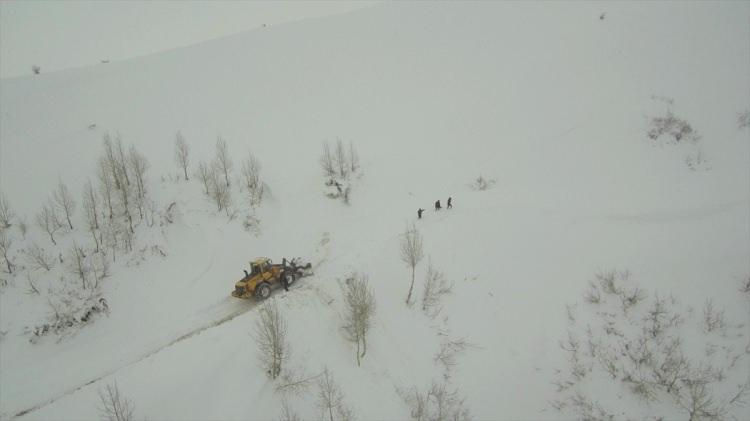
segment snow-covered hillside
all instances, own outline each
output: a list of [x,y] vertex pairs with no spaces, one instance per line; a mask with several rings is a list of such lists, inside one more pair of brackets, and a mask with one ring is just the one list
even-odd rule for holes
[[[739,291],[750,278],[750,37],[749,3],[478,2],[385,4],[347,14],[264,28],[227,38],[121,62],[0,81],[0,189],[17,216],[4,231],[14,271],[0,274],[0,419],[97,419],[100,391],[114,383],[135,404],[136,416],[151,419],[279,419],[283,399],[304,419],[329,418],[318,406],[317,375],[327,367],[357,419],[408,419],[415,415],[406,400],[436,384],[455,390],[475,419],[555,419],[591,416],[616,419],[691,418],[685,397],[694,373],[710,364],[723,373],[705,380],[720,418],[742,418],[749,408],[731,400],[750,372],[750,292]],[[106,132],[135,147],[149,162],[145,184],[152,204],[135,223],[132,252],[119,246],[99,254],[85,226],[81,196],[87,179],[97,184],[96,171]],[[654,299],[672,295],[682,321],[666,334],[682,338],[689,365],[675,390],[644,393],[623,373],[631,368],[622,360],[613,375],[593,352],[575,354],[584,372],[558,391],[572,364],[568,331],[584,340],[587,329],[603,336],[592,342],[612,352],[640,328]],[[259,366],[253,330],[259,316],[259,303],[229,296],[250,258],[301,257],[315,264],[315,275],[271,296],[286,320],[291,354],[284,367],[313,380],[305,393],[277,393],[283,379],[271,380]],[[111,264],[92,301],[104,296],[109,309],[61,336],[32,334],[53,312],[50,304],[65,285],[78,285],[70,268],[74,244]],[[356,364],[355,347],[344,335],[342,284],[353,273],[367,274],[377,305],[361,367]],[[338,138],[355,147],[361,161],[348,204],[328,198],[319,160],[326,140],[333,146]],[[212,160],[217,136],[225,140],[234,164],[230,208],[219,212],[196,175],[199,162]],[[53,242],[33,221],[61,179],[79,203],[70,230],[59,230]],[[424,314],[420,302],[428,260],[454,284],[435,318]],[[402,234],[412,222],[423,237],[425,258],[416,266],[415,305],[405,306],[412,271],[399,257]],[[260,162],[265,191],[261,206],[250,207],[241,188],[241,165],[251,152]],[[174,161],[174,139],[179,130],[190,147],[189,182]],[[53,268],[32,270],[25,256],[34,244],[44,248],[56,263]],[[609,271],[629,271],[628,285],[608,294],[601,282]],[[719,329],[701,329],[708,299],[726,323]],[[657,125],[693,129],[679,140],[668,133],[649,139]],[[637,286],[644,291],[631,308],[618,298]],[[486,191],[471,188],[479,175],[495,182]],[[591,280],[605,298],[584,300]],[[248,215],[261,222],[252,230],[242,228]],[[450,347],[463,349],[443,363]],[[445,209],[432,210],[438,198]]]

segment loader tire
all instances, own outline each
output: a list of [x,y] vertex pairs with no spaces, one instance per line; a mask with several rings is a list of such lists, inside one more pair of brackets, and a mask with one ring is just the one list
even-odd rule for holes
[[293,274],[287,274],[286,277],[287,286],[289,286],[293,285],[297,278],[297,276]]
[[264,300],[269,297],[271,293],[271,289],[269,284],[265,282],[262,282],[256,289],[255,294],[258,299],[263,300]]

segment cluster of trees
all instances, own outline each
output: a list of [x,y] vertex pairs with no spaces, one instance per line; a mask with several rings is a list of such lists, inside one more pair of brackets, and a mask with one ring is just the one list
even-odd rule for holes
[[[232,202],[231,180],[234,163],[230,155],[227,144],[222,138],[218,137],[216,142],[214,159],[208,163],[203,161],[199,162],[196,175],[203,185],[205,195],[210,198],[217,207],[218,212],[224,210],[227,216],[231,216],[230,209]],[[240,190],[244,193],[247,203],[253,208],[261,205],[264,192],[264,184],[260,176],[262,167],[259,160],[252,153],[248,153],[247,157],[242,161]],[[175,144],[175,155],[178,165],[182,168],[187,181],[188,148],[179,132]]]

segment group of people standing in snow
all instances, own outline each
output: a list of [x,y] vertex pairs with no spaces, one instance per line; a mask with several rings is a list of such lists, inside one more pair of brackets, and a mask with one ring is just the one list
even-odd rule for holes
[[[438,211],[442,209],[440,201],[441,200],[437,200],[434,205],[434,211]],[[452,207],[452,197],[449,197],[447,201],[447,209],[451,209]],[[419,208],[417,212],[418,214],[418,219],[422,219],[422,214],[425,210],[426,209]]]

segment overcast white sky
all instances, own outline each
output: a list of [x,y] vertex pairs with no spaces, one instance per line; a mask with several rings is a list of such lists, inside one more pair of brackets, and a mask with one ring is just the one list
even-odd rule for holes
[[192,44],[262,26],[344,12],[372,5],[373,1],[283,1],[88,1],[0,1],[0,78],[31,74],[31,65],[40,65],[43,73],[58,70],[95,64],[104,59],[119,60]]

